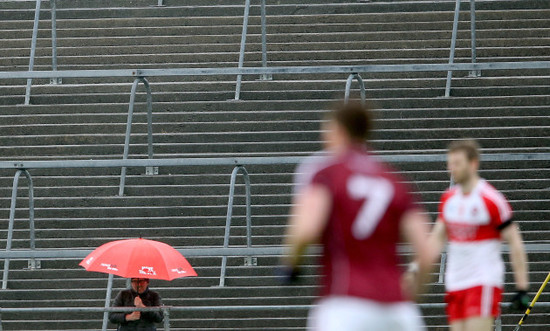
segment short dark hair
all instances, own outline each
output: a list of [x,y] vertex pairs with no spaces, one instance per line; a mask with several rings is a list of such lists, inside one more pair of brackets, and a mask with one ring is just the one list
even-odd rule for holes
[[480,147],[479,143],[475,140],[471,139],[466,139],[462,140],[457,140],[450,143],[448,147],[448,153],[463,152],[466,156],[469,161],[476,160],[480,160]]
[[333,109],[328,115],[328,119],[334,121],[343,127],[352,140],[364,143],[368,138],[370,134],[372,126],[372,112],[370,107],[359,102],[350,102],[346,103],[340,103],[336,106]]

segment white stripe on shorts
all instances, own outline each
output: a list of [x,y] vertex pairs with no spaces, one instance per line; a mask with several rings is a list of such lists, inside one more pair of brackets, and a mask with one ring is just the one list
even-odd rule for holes
[[492,307],[493,301],[493,287],[491,286],[483,286],[482,288],[481,305],[481,316],[484,317],[491,316]]

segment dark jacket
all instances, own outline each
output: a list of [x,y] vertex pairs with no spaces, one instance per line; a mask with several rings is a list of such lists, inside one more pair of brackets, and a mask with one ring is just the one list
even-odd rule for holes
[[[157,331],[155,324],[163,321],[163,313],[154,311],[142,312],[140,320],[134,321],[126,321],[125,316],[133,312],[130,308],[127,312],[111,312],[109,315],[109,320],[113,323],[119,325],[117,330],[122,331]],[[127,289],[120,292],[115,298],[112,307],[135,307],[134,300],[138,294],[131,289]],[[148,289],[139,295],[144,305],[148,307],[153,306],[161,306],[161,300],[158,293]]]

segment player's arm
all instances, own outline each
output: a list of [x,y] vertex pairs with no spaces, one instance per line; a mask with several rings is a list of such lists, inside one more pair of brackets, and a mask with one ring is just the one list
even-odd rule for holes
[[501,237],[508,243],[510,250],[510,258],[517,290],[520,291],[528,291],[529,285],[527,256],[521,234],[518,227],[515,223],[510,224],[501,231]]
[[429,280],[430,269],[440,256],[446,242],[446,231],[444,222],[437,220],[431,232],[427,235],[429,231],[427,224],[429,219],[418,211],[415,213],[406,215],[404,221],[408,220],[408,223],[403,222],[402,229],[402,237],[408,241],[412,245],[415,252],[415,257],[413,261],[409,266],[409,270],[403,275],[402,283],[403,289],[411,298],[418,296],[423,284],[426,284]]
[[[439,259],[447,240],[445,224],[438,218],[435,223],[429,235],[425,240],[425,244],[429,247],[429,263],[430,265],[434,263]],[[419,266],[419,262],[416,258],[411,265],[410,269],[416,272]]]
[[295,270],[300,261],[305,250],[308,245],[317,242],[320,238],[326,226],[332,206],[331,194],[325,186],[321,185],[311,185],[295,197],[294,205],[291,211],[291,216],[289,222],[289,227],[286,234],[284,243],[288,248],[288,254],[283,260],[283,264],[291,270]]
[[428,239],[429,230],[428,226],[429,218],[419,209],[413,209],[408,211],[403,215],[400,227],[401,236],[411,245],[415,255],[415,274],[413,278],[410,274],[409,277],[405,276],[406,282],[410,282],[413,284],[403,284],[408,289],[405,289],[412,298],[418,295],[423,284],[427,283],[434,259],[434,254],[433,249]]
[[428,239],[428,243],[430,246],[433,254],[432,257],[433,258],[432,262],[436,262],[444,248],[447,241],[447,238],[445,224],[442,220],[438,218],[435,223],[430,234]]

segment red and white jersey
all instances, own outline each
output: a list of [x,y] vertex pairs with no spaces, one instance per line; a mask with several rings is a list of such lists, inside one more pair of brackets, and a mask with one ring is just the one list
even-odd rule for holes
[[448,252],[446,276],[446,291],[457,291],[478,286],[493,286],[502,288],[504,279],[504,265],[501,254],[501,237],[500,230],[511,222],[512,214],[511,208],[505,197],[492,186],[481,178],[474,189],[468,194],[463,194],[459,185],[454,186],[443,194],[439,208],[439,220],[444,222],[448,240]]
[[397,244],[400,240],[399,228],[403,213],[411,209],[418,208],[407,187],[394,171],[384,164],[376,160],[363,147],[355,147],[337,157],[328,156],[307,160],[298,167],[296,179],[297,183],[297,195],[304,186],[313,185],[321,185],[326,187],[332,195],[332,207],[329,219],[321,240],[324,250],[322,260],[323,274],[321,295],[326,296],[353,296],[386,303],[406,301],[401,292],[400,281],[402,271],[398,265],[400,260],[397,254]]

